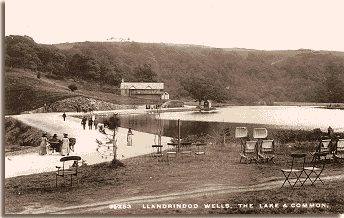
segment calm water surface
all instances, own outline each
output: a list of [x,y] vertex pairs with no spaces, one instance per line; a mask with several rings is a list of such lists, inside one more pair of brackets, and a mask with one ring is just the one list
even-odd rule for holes
[[326,131],[329,125],[337,132],[344,132],[344,110],[331,110],[320,108],[311,107],[283,106],[239,106],[235,107],[219,108],[217,112],[208,113],[204,112],[178,112],[160,113],[160,120],[158,114],[120,115],[121,121],[121,126],[126,128],[130,127],[134,130],[152,133],[157,133],[159,124],[163,130],[162,135],[172,137],[176,137],[178,133],[177,119],[182,120],[181,131],[182,138],[186,136],[203,133],[212,135],[225,127],[230,127],[232,130],[231,135],[234,135],[235,127],[246,126],[251,133],[253,128],[263,127],[267,128],[269,132],[284,129],[298,129],[311,130],[319,127],[322,131]]

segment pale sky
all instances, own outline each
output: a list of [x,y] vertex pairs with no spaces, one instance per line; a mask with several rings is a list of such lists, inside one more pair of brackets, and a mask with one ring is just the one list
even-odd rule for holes
[[97,41],[105,41],[110,38],[131,38],[129,41],[200,45],[223,48],[241,48],[267,50],[295,50],[301,48],[319,50],[344,51],[344,0],[229,0],[225,1],[179,0],[166,1],[162,0],[99,0],[95,1],[81,0],[8,0],[5,3],[5,35],[27,35],[33,38],[37,43],[50,44],[70,42]]

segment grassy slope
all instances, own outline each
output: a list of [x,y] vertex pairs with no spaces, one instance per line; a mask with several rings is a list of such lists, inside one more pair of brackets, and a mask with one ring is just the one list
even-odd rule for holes
[[35,78],[32,74],[24,72],[5,72],[5,115],[12,114],[19,114],[20,112],[27,111],[41,107],[43,107],[45,103],[49,104],[59,100],[65,99],[71,97],[79,95],[66,89]]
[[[42,75],[41,79],[37,79],[36,73],[26,70],[16,69],[8,70],[7,68],[5,75],[5,115],[15,114],[19,114],[20,112],[33,110],[44,106],[45,102],[48,105],[56,101],[77,96],[83,96],[117,104],[133,105],[154,104],[153,100],[146,99],[144,100],[136,98],[130,98],[111,93],[116,91],[113,87],[99,84],[80,81],[76,82],[67,80],[60,80],[48,79]],[[79,89],[72,93],[67,86],[74,82]]]
[[42,131],[34,127],[29,126],[11,117],[4,117],[5,129],[6,133],[4,139],[5,156],[12,155],[16,155],[25,153],[38,152],[38,147],[40,142],[41,134],[42,136]]
[[[113,169],[106,163],[90,166],[81,167],[79,178],[79,187],[69,187],[69,179],[59,179],[59,186],[55,188],[55,174],[51,172],[5,179],[5,213],[17,213],[31,206],[52,208],[57,207],[79,206],[85,204],[116,200],[123,198],[146,196],[155,196],[177,192],[181,193],[206,187],[227,186],[241,186],[260,184],[265,182],[284,179],[280,169],[286,166],[286,162],[292,152],[306,152],[301,150],[296,150],[287,146],[278,146],[277,151],[276,163],[257,164],[239,164],[239,146],[231,144],[224,148],[217,146],[209,146],[205,148],[206,154],[204,160],[194,160],[194,158],[182,161],[180,155],[176,160],[159,162],[155,159],[146,155],[123,160],[125,167]],[[274,189],[262,191],[249,191],[237,193],[223,194],[214,196],[205,194],[197,199],[193,199],[186,196],[182,199],[168,200],[164,202],[147,202],[148,204],[155,203],[185,203],[200,204],[227,203],[234,206],[231,210],[198,208],[197,210],[191,209],[142,209],[142,204],[134,204],[130,210],[122,210],[104,209],[90,212],[97,214],[120,214],[124,213],[143,214],[198,214],[221,213],[266,213],[288,214],[292,213],[319,214],[335,214],[344,212],[344,202],[342,198],[344,191],[341,187],[342,182],[331,181],[327,180],[324,186],[317,182],[318,189],[308,186],[304,189],[299,188],[293,192],[288,186],[282,189]],[[234,205],[244,203],[257,205],[261,203],[311,203],[313,202],[327,203],[330,207],[325,209],[321,208],[305,209],[290,208],[268,209],[240,209]],[[343,165],[329,165],[324,172],[326,176],[342,174]],[[75,209],[74,213],[90,213],[83,210]],[[73,214],[73,210],[66,212]],[[311,160],[309,156],[307,163]]]

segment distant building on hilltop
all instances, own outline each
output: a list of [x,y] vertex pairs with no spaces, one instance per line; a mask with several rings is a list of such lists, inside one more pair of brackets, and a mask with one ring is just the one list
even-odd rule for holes
[[134,82],[125,82],[124,82],[123,78],[120,86],[122,96],[126,96],[133,97],[133,96],[141,98],[165,99],[168,95],[168,93],[164,92],[164,83],[154,83]]

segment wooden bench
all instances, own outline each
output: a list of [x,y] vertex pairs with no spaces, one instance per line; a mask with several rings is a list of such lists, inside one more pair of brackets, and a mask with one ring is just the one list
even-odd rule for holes
[[[56,166],[57,170],[56,175],[56,188],[57,186],[57,180],[58,176],[63,177],[70,175],[71,177],[71,187],[72,185],[72,177],[75,176],[77,180],[78,168],[78,161],[82,159],[81,158],[80,156],[68,156],[60,159],[60,162],[63,162],[62,170],[60,166]],[[65,168],[65,162],[67,162],[68,161],[73,161],[73,165],[68,169]],[[78,179],[77,182],[78,184]]]

